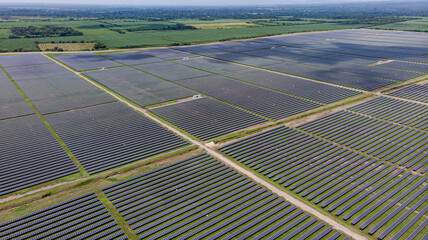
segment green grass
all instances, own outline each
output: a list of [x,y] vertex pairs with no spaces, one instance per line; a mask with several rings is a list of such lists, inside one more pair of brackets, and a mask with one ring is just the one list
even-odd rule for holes
[[0,29],[0,39],[7,39],[11,33],[9,29],[5,28],[4,29]]
[[[92,191],[97,193],[101,191],[101,188],[108,186],[114,183],[126,180],[135,176],[184,159],[202,153],[195,146],[191,146],[173,152],[150,158],[142,162],[135,163],[118,169],[93,175],[81,181],[71,183],[35,193],[2,203],[0,203],[0,218],[2,222],[10,220],[30,213],[69,199]],[[10,196],[9,194],[5,196],[2,196],[2,198]]]
[[[131,22],[117,22],[111,21],[106,23],[98,21],[35,21],[33,22],[0,22],[0,29],[4,29],[0,32],[0,49],[10,51],[21,48],[33,51],[37,50],[36,42],[46,42],[93,41],[98,41],[104,43],[110,48],[127,48],[136,47],[165,46],[181,44],[187,44],[200,43],[257,37],[290,33],[355,28],[364,27],[364,25],[354,25],[335,23],[319,23],[289,26],[270,26],[250,27],[222,29],[176,30],[148,30],[151,29],[159,29],[174,23],[172,22],[149,22],[145,21]],[[8,29],[13,26],[19,27],[26,26],[35,26],[39,27],[45,25],[68,26],[73,28],[83,33],[83,36],[54,37],[38,38],[7,39]],[[235,22],[226,19],[213,22],[184,20],[178,20],[177,22],[189,24],[206,23],[220,23]],[[124,30],[128,28],[142,30],[134,32],[128,32],[121,34],[111,30],[108,28]],[[235,19],[240,23],[243,19]],[[100,26],[104,23],[104,27]]]
[[132,229],[126,221],[120,214],[116,209],[112,203],[104,193],[100,190],[95,194],[97,195],[99,199],[111,215],[115,220],[120,227],[123,232],[128,236],[128,239],[134,240],[139,239],[135,232]]
[[417,31],[428,32],[428,17],[424,17],[416,20],[411,20],[403,22],[394,23],[390,24],[382,25],[371,27],[369,27],[375,29],[392,30],[411,31]]
[[216,19],[211,21],[207,21],[196,19],[177,19],[173,21],[177,23],[188,24],[207,24],[226,23],[237,23],[250,21],[246,19]]

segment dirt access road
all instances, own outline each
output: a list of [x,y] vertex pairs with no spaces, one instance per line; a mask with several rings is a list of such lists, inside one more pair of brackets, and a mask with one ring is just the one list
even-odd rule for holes
[[112,96],[127,105],[131,108],[141,113],[145,116],[178,135],[207,152],[209,154],[231,167],[250,178],[256,182],[264,186],[276,194],[282,197],[291,203],[305,211],[310,213],[319,219],[329,224],[334,228],[351,237],[357,240],[366,240],[367,238],[342,225],[330,217],[322,213],[287,193],[279,189],[273,185],[257,176],[252,172],[242,167],[203,143],[193,139],[149,114],[146,109],[137,107],[129,103],[116,94],[102,87],[79,72],[74,70],[54,59],[45,55],[53,61],[77,75],[92,84],[105,91]]

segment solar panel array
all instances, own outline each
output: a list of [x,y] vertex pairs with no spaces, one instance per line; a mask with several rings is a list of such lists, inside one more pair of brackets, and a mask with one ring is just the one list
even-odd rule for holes
[[189,144],[177,136],[121,103],[110,103],[102,105],[48,115],[45,118],[81,163],[88,173],[93,174],[136,161],[164,152],[178,148]]
[[210,139],[257,124],[267,121],[265,119],[224,103],[208,98],[203,98],[190,101],[152,109],[151,112],[180,128],[202,140]]
[[101,90],[67,70],[57,64],[47,64],[23,66],[6,68],[6,70],[17,84],[41,113],[44,114],[68,110],[104,103],[116,101],[115,99]]
[[127,239],[127,237],[94,193],[89,193],[32,213],[1,224],[0,225],[0,238],[3,239],[113,239],[122,240]]
[[123,64],[130,65],[144,64],[149,63],[160,62],[164,61],[155,57],[142,54],[139,52],[125,52],[123,53],[117,53],[101,55],[102,56],[111,60],[119,62]]
[[306,39],[307,38],[313,37],[312,41],[295,41],[293,42],[287,41],[294,36],[285,36],[276,41],[276,44],[288,46],[303,47],[325,51],[329,51],[352,54],[391,59],[397,59],[411,61],[423,61],[427,59],[423,57],[428,50],[426,47],[426,38],[422,32],[417,35],[400,32],[391,32],[386,35],[380,31],[373,31],[369,33],[365,30],[349,31],[343,30],[345,31],[311,34],[305,34]]
[[425,85],[413,84],[406,87],[402,88],[401,88],[388,94],[389,95],[393,96],[412,100],[421,102],[428,103],[428,84]]
[[[247,54],[251,56],[257,56],[259,57],[273,59],[283,61],[287,61],[296,62],[303,59],[308,58],[308,57],[309,56],[298,53],[300,54],[289,53],[281,51],[282,48],[274,48],[276,49],[263,50],[259,50],[246,52],[243,54]],[[308,54],[315,54],[312,52],[308,52]],[[325,55],[325,53],[321,53],[320,55]]]
[[198,58],[189,60],[181,61],[179,63],[189,66],[213,72],[217,74],[247,82],[253,84],[290,94],[327,104],[337,101],[359,94],[360,92],[312,81],[261,70],[237,65],[229,68],[224,68],[225,63],[217,60],[205,58]]
[[267,117],[274,119],[279,119],[287,117],[313,109],[322,106],[321,104],[294,97],[251,85],[215,75],[200,77],[189,79],[180,80],[177,83],[181,85],[229,103]]
[[[206,50],[213,47],[208,45],[197,48],[177,48],[183,51],[187,51],[227,61],[239,63],[312,79],[369,91],[392,84],[398,81],[404,81],[424,75],[424,73],[401,68],[387,68],[382,65],[378,66],[364,65],[374,63],[390,55],[381,57],[369,55],[359,54],[355,51],[364,46],[358,44],[341,42],[333,46],[331,42],[321,41],[316,41],[325,39],[321,37],[307,43],[292,42],[288,41],[295,36],[286,36],[276,38],[273,42],[282,46],[265,45],[269,49],[256,49],[248,47],[243,47],[245,42],[237,42],[233,45],[228,43],[224,43],[225,47],[218,47],[222,44],[213,49],[222,49],[230,53],[212,52]],[[420,64],[415,68],[423,68],[425,64]],[[269,43],[265,38],[260,42]],[[399,54],[404,54],[407,52],[403,52]]]
[[155,75],[166,80],[175,82],[176,81],[185,79],[198,77],[211,75],[211,74],[200,70],[191,68],[170,62],[164,61],[165,62],[158,63],[139,65],[134,67],[150,74]]
[[1,177],[0,186],[0,196],[43,183],[75,173],[79,172],[78,169],[46,127],[36,115],[31,115],[10,119],[0,120],[0,133],[2,141],[0,141],[0,173]]
[[0,56],[0,65],[4,67],[4,68],[11,67],[22,66],[31,65],[35,65],[52,63],[52,61],[46,57],[45,57],[40,54],[23,54],[21,55],[16,55]]
[[388,79],[398,81],[404,81],[424,75],[423,73],[413,72],[403,70],[395,69],[390,69],[373,66],[369,66],[357,64],[349,63],[337,60],[317,59],[310,58],[297,61],[300,63],[323,68],[331,69],[337,71],[353,73],[368,76],[379,78]]
[[68,54],[56,55],[52,56],[52,57],[61,62],[74,69],[78,71],[83,71],[88,70],[99,69],[105,67],[115,67],[122,66],[122,65],[113,61],[111,61],[101,56],[91,53],[80,53],[78,54]]
[[169,49],[165,48],[163,49],[158,49],[141,51],[140,53],[156,57],[157,58],[163,59],[166,60],[172,60],[184,58],[198,57],[195,55],[183,52],[172,50],[174,49]]
[[403,70],[419,72],[424,73],[428,73],[428,64],[413,63],[407,62],[396,61],[392,61],[390,62],[384,63],[380,65],[379,66],[387,68],[401,69]]
[[309,214],[301,210],[218,161],[207,154],[201,154],[107,187],[102,190],[141,239],[249,239],[247,238],[258,239],[264,238],[273,239],[290,239],[299,235],[301,240],[306,236],[316,239],[324,238],[337,239],[341,234]]
[[224,51],[233,52],[239,52],[258,49],[268,49],[273,47],[277,45],[273,44],[263,44],[252,41],[233,41],[235,42],[216,43],[205,45],[205,47],[216,49],[219,49]]
[[26,102],[24,98],[7,76],[0,68],[0,120],[3,119],[21,116],[26,115],[33,114],[35,113],[28,103]]
[[345,220],[348,224],[355,225],[380,239],[386,238],[391,239],[421,239],[425,233],[420,226],[426,226],[427,221],[424,215],[428,210],[428,191],[427,178],[382,161],[371,158],[320,139],[292,128],[282,126],[235,142],[221,147],[221,151],[282,185],[291,191],[315,203],[317,207],[327,209],[332,215]]
[[347,111],[339,111],[339,112],[329,115],[299,126],[298,128],[313,134],[343,145],[363,152],[405,167],[423,173],[428,172],[428,136],[427,132],[407,127],[394,124],[388,122],[365,116]]
[[281,63],[281,61],[261,57],[253,56],[248,55],[239,53],[226,53],[228,54],[216,55],[215,58],[227,61],[239,63],[247,65],[259,67],[276,64]]
[[350,62],[360,64],[364,64],[364,65],[368,64],[372,64],[380,61],[380,59],[376,58],[363,57],[363,56],[348,55],[336,53],[329,53],[320,57],[321,58],[329,59],[344,62]]
[[85,75],[89,77],[141,106],[144,106],[189,97],[198,93],[187,89],[170,82],[166,81],[145,73],[128,67],[121,68],[117,68],[90,72],[86,72]]
[[188,46],[176,48],[174,49],[200,55],[212,56],[220,54],[225,54],[229,52],[218,49],[214,48],[210,48],[206,46],[194,45],[196,46]]
[[353,107],[349,108],[348,110],[360,113],[382,119],[427,131],[428,131],[428,106],[426,105],[411,102],[388,97],[379,97],[372,100],[365,102]]
[[389,85],[396,83],[396,81],[368,76],[364,76],[359,74],[344,72],[333,71],[329,69],[294,63],[282,63],[278,64],[266,66],[264,68],[275,71],[279,72],[326,82],[350,87],[370,91]]

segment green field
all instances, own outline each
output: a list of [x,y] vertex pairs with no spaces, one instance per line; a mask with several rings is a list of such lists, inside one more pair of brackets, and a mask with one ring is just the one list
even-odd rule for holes
[[428,32],[428,17],[423,17],[423,18],[401,22],[391,24],[381,25],[372,27],[370,27],[374,29],[393,30],[412,31],[419,31]]
[[[174,26],[178,23],[185,24],[193,24],[208,23],[212,24],[239,23],[245,22],[245,19],[238,19],[230,20],[225,19],[213,21],[187,20],[178,20],[177,22],[128,20],[109,20],[97,21],[93,20],[71,21],[10,21],[0,22],[0,51],[12,51],[20,49],[26,51],[38,51],[37,42],[43,43],[80,41],[91,42],[96,41],[104,43],[109,48],[122,48],[141,47],[181,45],[238,39],[282,34],[300,32],[342,29],[353,28],[366,27],[366,25],[354,24],[353,25],[337,23],[294,23],[298,25],[253,26],[249,27],[245,25],[238,27],[219,29],[177,30],[159,30],[170,26]],[[11,27],[23,27],[32,26],[41,27],[46,25],[63,26],[71,27],[78,31],[83,32],[82,36],[49,37],[41,38],[32,38],[8,39]],[[120,30],[124,33],[120,33],[114,30]]]

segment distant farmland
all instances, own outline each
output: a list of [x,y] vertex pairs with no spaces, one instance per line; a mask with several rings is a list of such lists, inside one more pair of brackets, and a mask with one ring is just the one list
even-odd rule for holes
[[[140,47],[161,46],[182,45],[256,37],[289,33],[356,28],[368,26],[360,24],[328,23],[318,23],[309,21],[303,25],[299,23],[295,25],[267,25],[259,26],[255,24],[247,24],[245,19],[236,19],[225,21],[215,21],[211,22],[203,21],[187,21],[182,20],[172,21],[158,21],[152,22],[140,20],[125,21],[117,20],[113,20],[97,21],[93,20],[71,21],[58,21],[54,19],[50,21],[26,21],[0,22],[0,51],[38,51],[38,43],[55,43],[53,47],[57,46],[66,50],[65,45],[58,46],[57,43],[86,42],[93,42],[95,41],[103,43],[109,48],[123,48]],[[84,34],[80,36],[73,36],[9,39],[10,31],[10,27],[23,27],[32,26],[41,27],[46,25],[71,27],[76,30]],[[168,30],[168,28],[178,24],[176,23],[191,25],[201,29],[193,30]],[[42,50],[49,48],[42,45]],[[69,50],[75,50],[73,45]]]
[[59,49],[63,49],[65,51],[71,51],[90,50],[94,48],[95,43],[39,43],[38,46],[42,51],[55,49],[55,48]]

